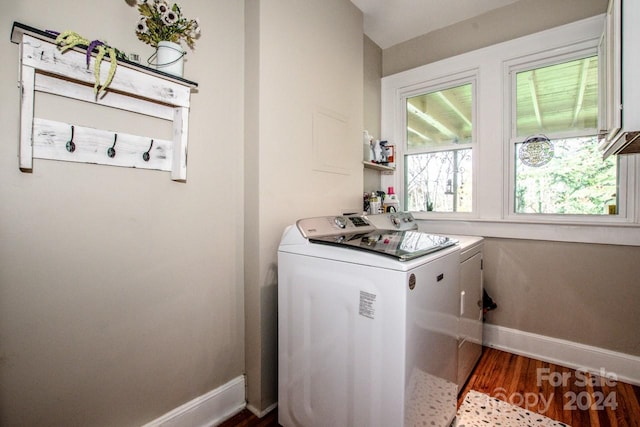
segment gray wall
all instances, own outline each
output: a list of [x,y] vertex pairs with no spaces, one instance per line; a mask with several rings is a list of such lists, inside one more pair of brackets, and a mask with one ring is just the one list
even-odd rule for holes
[[488,238],[484,247],[484,283],[487,290],[498,305],[498,309],[487,314],[487,323],[639,356],[640,352],[638,304],[640,300],[640,247],[510,239]]
[[[283,0],[272,2],[249,0],[247,4],[246,142],[246,182],[245,287],[247,396],[250,407],[259,414],[277,401],[277,247],[285,227],[304,217],[335,214],[361,205],[362,173],[361,137],[363,126],[363,42],[361,13],[349,0],[315,0],[311,1]],[[345,137],[326,138],[334,132]]]
[[[126,2],[58,2],[55,8],[42,0],[27,0],[4,5],[0,29],[7,38],[1,45],[0,85],[3,135],[0,147],[0,327],[0,425],[141,425],[246,372],[249,406],[260,413],[276,402],[277,367],[276,252],[282,230],[300,217],[335,213],[360,206],[362,186],[361,133],[363,126],[363,73],[362,14],[349,0],[257,2],[186,0],[179,3],[187,16],[201,18],[202,35],[185,63],[185,77],[201,84],[192,96],[187,184],[172,182],[168,173],[91,165],[35,160],[33,174],[18,171],[19,94],[16,88],[18,47],[7,40],[14,20],[43,29],[74,30],[87,37],[105,39],[125,52],[137,52],[145,60],[153,50],[136,39],[134,29],[138,12]],[[136,133],[171,135],[169,126],[132,114],[98,110],[47,97],[37,101],[37,109],[49,117]],[[336,173],[317,167],[325,160],[343,168]],[[328,137],[335,127],[345,136],[337,141]],[[314,158],[313,148],[321,148],[320,158]]]
[[[202,35],[185,63],[185,77],[201,84],[192,96],[187,184],[170,181],[170,173],[35,159],[33,173],[20,173],[17,159],[19,113],[18,71],[18,46],[8,41],[13,20],[44,29],[73,30],[87,37],[105,39],[122,50],[139,53],[145,61],[153,49],[137,40],[133,29],[139,13],[124,1],[62,1],[25,0],[18,2],[3,2],[0,23],[0,112],[0,278],[0,425],[69,425],[114,426],[141,425],[244,373],[243,242],[243,3],[234,1],[184,0],[179,2],[185,15],[201,19]],[[42,115],[61,117],[86,125],[124,128],[133,133],[152,134],[168,131],[135,114],[99,111],[81,106],[79,102],[54,101],[36,98],[36,107]]]
[[388,48],[383,51],[383,77],[442,59],[557,26],[606,12],[608,0],[521,0],[519,1],[476,17],[426,34]]
[[[382,49],[369,38],[365,34],[364,39],[363,66],[364,66],[364,128],[368,131],[370,135],[377,139],[381,139],[381,103],[380,80],[382,76]],[[381,190],[380,172],[370,169],[364,169],[364,177],[363,192],[369,192]]]
[[380,80],[382,76],[382,49],[369,38],[365,34],[364,39],[363,61],[364,73],[363,75],[364,79],[363,93],[364,101],[364,127],[372,135],[378,138],[380,137],[381,119],[381,107]]
[[[486,288],[498,304],[498,310],[486,314],[487,323],[576,342],[634,355],[640,356],[640,343],[637,332],[640,328],[640,319],[637,315],[637,308],[640,301],[640,247],[556,242],[512,239],[487,238],[485,246],[485,264],[484,279]],[[605,12],[608,0],[523,0],[472,19],[432,32],[384,50],[382,54],[383,76],[389,75],[452,56]],[[426,231],[431,225],[424,225]]]

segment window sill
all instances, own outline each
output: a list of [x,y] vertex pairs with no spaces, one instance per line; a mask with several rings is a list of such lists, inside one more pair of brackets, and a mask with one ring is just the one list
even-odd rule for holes
[[470,235],[488,237],[584,243],[640,246],[640,224],[630,223],[544,223],[540,221],[469,219],[451,219],[435,218],[423,212],[413,212],[414,216],[418,222],[420,230],[433,233],[447,234]]

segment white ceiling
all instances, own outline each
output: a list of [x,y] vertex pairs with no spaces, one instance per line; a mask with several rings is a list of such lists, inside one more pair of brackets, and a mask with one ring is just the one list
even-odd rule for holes
[[514,3],[519,0],[350,0],[364,13],[364,33],[383,49],[427,33],[474,17],[495,9]]

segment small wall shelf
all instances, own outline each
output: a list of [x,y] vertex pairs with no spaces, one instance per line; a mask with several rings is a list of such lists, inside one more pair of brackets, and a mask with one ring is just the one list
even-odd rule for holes
[[363,164],[365,168],[371,169],[384,172],[394,172],[395,168],[367,161],[363,161]]
[[[19,44],[20,68],[21,109],[19,166],[22,171],[32,171],[34,158],[57,160],[170,171],[172,180],[186,181],[187,163],[188,121],[191,90],[197,87],[197,83],[173,76],[124,60],[119,60],[114,79],[104,95],[96,96],[93,91],[93,64],[86,66],[85,50],[76,47],[62,54],[58,49],[53,35],[19,23],[14,23],[10,41]],[[173,140],[163,140],[113,131],[86,127],[34,117],[35,92],[47,93],[171,121],[173,126]],[[111,63],[105,58],[101,65],[101,76],[106,76]]]

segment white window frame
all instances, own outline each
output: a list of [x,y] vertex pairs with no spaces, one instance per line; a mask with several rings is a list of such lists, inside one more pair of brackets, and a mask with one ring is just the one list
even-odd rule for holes
[[404,202],[404,146],[406,128],[404,105],[406,95],[472,73],[476,74],[473,153],[473,214],[455,213],[413,212],[421,229],[436,233],[573,242],[619,244],[640,246],[640,198],[634,194],[640,189],[640,155],[626,155],[620,158],[619,176],[626,188],[625,194],[620,193],[620,201],[626,200],[626,207],[619,206],[619,215],[606,215],[599,219],[584,215],[550,218],[540,215],[526,216],[511,214],[510,196],[513,186],[512,182],[511,119],[511,94],[505,89],[512,83],[507,79],[509,67],[522,63],[531,62],[537,54],[540,60],[581,50],[580,45],[592,49],[598,45],[604,25],[604,14],[463,54],[382,78],[381,86],[381,138],[396,145],[397,156],[396,173],[381,176],[382,189],[392,185]]
[[[439,212],[431,211],[425,214],[443,218],[449,217],[468,218],[476,217],[476,173],[477,161],[474,155],[477,146],[476,139],[476,118],[478,70],[472,69],[454,74],[426,81],[419,85],[399,91],[401,105],[403,129],[401,149],[396,164],[396,170],[401,178],[401,185],[393,186],[400,189],[399,193],[403,204],[406,200],[405,188],[406,172],[406,155],[424,154],[457,150],[462,149],[472,149],[472,212]],[[409,98],[448,89],[468,84],[472,84],[472,103],[471,114],[472,130],[471,143],[462,145],[454,144],[444,145],[434,149],[409,149],[407,137],[407,115],[406,106]]]
[[[633,187],[633,182],[627,179],[632,174],[629,170],[629,159],[624,156],[618,156],[618,199],[617,208],[618,214],[614,215],[544,214],[537,214],[515,213],[515,198],[516,144],[525,138],[516,136],[516,74],[521,72],[571,61],[599,54],[598,45],[601,39],[592,39],[564,47],[559,52],[553,51],[545,51],[532,54],[505,61],[503,80],[505,84],[504,94],[505,98],[505,118],[504,127],[508,130],[505,145],[505,157],[508,161],[508,171],[505,175],[505,186],[504,217],[512,221],[529,222],[539,222],[555,224],[560,223],[629,223],[634,221],[633,210],[627,207],[633,204],[634,193],[629,191],[629,186]],[[570,138],[597,135],[599,129],[587,129],[562,133],[546,134],[549,138],[553,139],[565,137]],[[599,112],[599,121],[603,117]],[[599,72],[603,71],[599,66]]]

